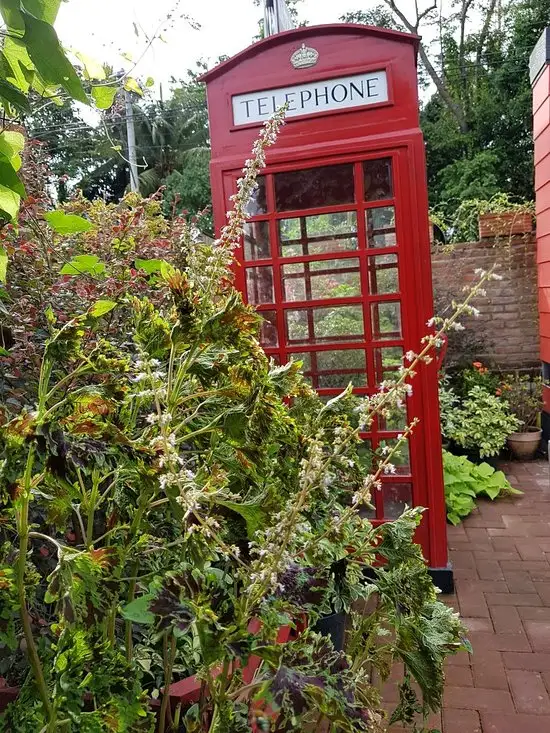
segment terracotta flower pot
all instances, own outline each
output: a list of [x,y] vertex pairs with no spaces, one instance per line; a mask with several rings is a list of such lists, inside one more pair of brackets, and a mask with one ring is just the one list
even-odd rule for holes
[[491,214],[479,214],[479,235],[480,239],[486,238],[501,237],[531,233],[533,229],[533,217],[531,213],[527,212],[515,212],[514,211]]
[[526,432],[517,432],[510,435],[507,441],[508,446],[516,459],[523,461],[533,460],[539,448],[542,434],[542,430],[535,428],[527,428]]

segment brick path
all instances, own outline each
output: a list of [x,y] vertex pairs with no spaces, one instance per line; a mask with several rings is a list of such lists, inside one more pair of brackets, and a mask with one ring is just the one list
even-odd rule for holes
[[503,466],[513,485],[525,492],[523,497],[480,503],[477,511],[458,527],[449,527],[448,535],[451,560],[455,570],[456,596],[446,598],[460,613],[469,631],[474,653],[470,658],[465,652],[449,661],[442,719],[437,715],[429,724],[445,733],[550,733],[550,486],[548,462],[510,463]]

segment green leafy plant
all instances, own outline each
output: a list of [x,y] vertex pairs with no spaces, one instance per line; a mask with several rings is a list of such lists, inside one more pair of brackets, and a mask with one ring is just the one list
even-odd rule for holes
[[[260,729],[289,733],[330,725],[334,733],[383,732],[387,724],[377,679],[387,680],[395,664],[405,666],[400,701],[390,720],[411,726],[441,705],[445,657],[469,646],[462,625],[452,610],[439,601],[415,536],[423,510],[410,509],[394,522],[375,527],[362,512],[415,425],[411,424],[372,469],[364,467],[359,455],[362,434],[378,414],[387,418],[406,399],[414,372],[440,341],[441,331],[427,337],[420,351],[373,395],[357,401],[350,389],[325,404],[301,377],[297,364],[271,364],[259,344],[260,317],[231,285],[231,264],[242,232],[245,207],[268,145],[274,142],[282,114],[265,128],[247,165],[226,227],[216,243],[198,242],[195,229],[183,222],[180,232],[181,267],[162,263],[143,270],[156,279],[157,299],[127,293],[92,301],[81,315],[58,319],[53,307],[47,308],[42,362],[33,399],[0,427],[0,541],[11,548],[11,557],[0,555],[0,568],[10,565],[14,572],[4,575],[2,628],[10,629],[5,641],[12,652],[7,681],[23,682],[20,697],[3,716],[0,731],[31,730],[95,733],[151,731],[156,724],[149,702],[159,697],[158,733],[248,733]],[[337,607],[351,614],[346,649],[337,652],[329,639],[314,631],[316,621]],[[194,674],[200,688],[197,703],[175,711],[170,700],[172,684]],[[70,258],[89,253],[92,230],[76,234],[79,244]],[[72,285],[103,277],[103,273],[66,274]],[[116,231],[109,238],[110,247],[132,248]],[[295,628],[297,633],[277,644],[281,627]],[[117,331],[108,326],[119,310]],[[244,673],[255,659],[252,678]],[[296,629],[306,616],[307,629]]]
[[513,488],[502,471],[498,471],[486,463],[476,464],[472,462],[465,456],[455,456],[447,451],[443,451],[443,460],[446,504],[448,521],[455,525],[459,523],[474,510],[476,503],[476,498],[482,497],[494,500],[500,496],[521,495],[522,492]]
[[[521,426],[527,428],[537,427],[540,423],[540,416],[544,406],[542,395],[543,382],[541,376],[532,377],[528,375],[512,374],[505,377],[501,387],[502,393],[509,405],[511,411],[520,422]],[[521,427],[517,428],[521,431]]]
[[478,241],[479,236],[479,216],[486,214],[512,214],[519,216],[527,213],[535,216],[535,207],[533,201],[519,201],[506,193],[498,193],[488,199],[480,199],[476,198],[461,200],[453,209],[453,213],[450,217],[438,209],[431,212],[431,219],[444,233],[449,243]]
[[457,396],[454,392],[443,387],[441,401],[441,423],[443,436],[454,443],[458,447],[478,455],[482,458],[497,455],[504,446],[509,435],[517,430],[520,424],[519,420],[511,413],[507,402],[480,386],[474,386],[468,393],[467,398],[460,402]]

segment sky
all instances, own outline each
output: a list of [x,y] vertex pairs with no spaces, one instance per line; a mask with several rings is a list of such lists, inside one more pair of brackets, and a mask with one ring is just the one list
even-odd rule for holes
[[[220,55],[233,55],[248,46],[258,31],[258,21],[262,13],[261,9],[254,6],[253,0],[180,0],[167,28],[166,18],[174,9],[177,0],[69,0],[61,5],[56,28],[64,46],[87,54],[100,61],[112,64],[115,70],[129,70],[141,58],[132,74],[138,77],[155,79],[157,93],[159,84],[167,85],[171,76],[184,79],[186,70],[194,67],[197,59],[209,60],[212,66]],[[308,20],[310,25],[338,22],[338,18],[347,11],[369,7],[369,0],[305,0],[300,9],[300,16]],[[155,35],[160,26],[163,40],[158,40],[148,49],[147,37]],[[182,17],[185,12],[200,25],[200,30],[193,29],[189,21]],[[131,54],[132,62],[128,61],[122,54]]]

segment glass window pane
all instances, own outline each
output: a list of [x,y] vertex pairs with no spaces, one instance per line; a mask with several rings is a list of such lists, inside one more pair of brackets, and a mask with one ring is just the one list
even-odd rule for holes
[[350,259],[328,260],[282,265],[283,292],[285,301],[300,301],[361,296],[361,285],[359,265],[359,260],[355,258]]
[[280,220],[279,225],[280,255],[286,257],[357,250],[358,246],[357,233],[357,217],[356,212],[339,213]]
[[286,318],[287,338],[290,343],[308,343],[348,341],[363,340],[364,334],[364,327],[362,306],[339,306],[286,311]]
[[277,347],[279,344],[277,324],[277,316],[276,311],[262,311],[261,315],[264,320],[261,325],[260,336],[260,342],[263,347]]
[[269,223],[266,221],[256,221],[254,222],[246,222],[244,226],[244,254],[245,260],[253,260],[268,259],[271,257],[269,237]]
[[389,206],[387,207],[379,207],[367,210],[366,215],[367,237],[368,247],[379,248],[394,246],[397,244],[395,225],[395,211],[394,207]]
[[403,356],[404,352],[402,347],[386,347],[374,349],[375,373],[376,383],[378,384],[385,380],[396,379],[398,376],[397,372],[399,368],[403,363]]
[[[410,475],[411,473],[409,447],[408,443],[404,442],[399,448],[391,457],[389,462],[395,467],[397,475]],[[378,455],[383,455],[383,449],[386,447],[393,450],[398,442],[398,438],[389,438],[391,439],[380,440]]]
[[390,294],[399,293],[398,260],[396,254],[389,255],[373,256],[368,258],[369,288],[372,295]]
[[344,388],[351,382],[354,386],[363,387],[367,386],[366,357],[364,350],[339,350],[294,353],[292,357],[294,361],[303,360],[303,372],[316,388]]
[[375,303],[371,305],[372,315],[373,338],[376,340],[383,340],[398,339],[402,337],[401,318],[401,310],[399,302],[385,302],[381,303]]
[[274,178],[275,182],[276,207],[278,211],[288,211],[351,203],[355,202],[355,194],[353,164],[343,164],[276,174]]
[[255,216],[267,213],[267,203],[266,184],[266,180],[264,176],[259,176],[257,179],[256,185],[251,194],[251,196],[245,208],[246,212],[251,216]]
[[383,494],[384,518],[389,519],[398,519],[405,510],[406,507],[412,507],[412,484],[408,483],[396,483],[384,482],[382,490]]
[[373,201],[393,198],[392,162],[391,158],[384,158],[375,160],[365,161],[363,165],[364,171],[365,201]]
[[247,294],[249,303],[256,305],[274,303],[273,272],[272,267],[251,267],[246,270]]

